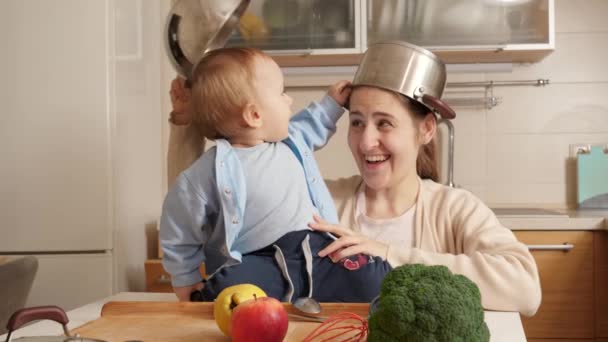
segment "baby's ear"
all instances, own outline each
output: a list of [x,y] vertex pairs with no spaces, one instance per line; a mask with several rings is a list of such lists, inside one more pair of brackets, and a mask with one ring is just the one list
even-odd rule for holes
[[244,108],[242,114],[242,118],[245,125],[250,128],[258,128],[262,126],[262,118],[258,111],[257,110],[255,105],[250,103],[248,103]]

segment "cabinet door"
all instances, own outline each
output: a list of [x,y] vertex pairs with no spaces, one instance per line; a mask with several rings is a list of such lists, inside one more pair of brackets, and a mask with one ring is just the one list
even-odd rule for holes
[[367,24],[364,42],[368,45],[378,41],[393,40],[402,40],[424,47],[434,52],[446,63],[497,62],[537,62],[554,50],[554,0],[532,0],[522,1],[492,0],[455,0],[451,1],[435,0],[367,0]]
[[108,38],[108,1],[91,0],[83,1],[42,1],[2,0],[0,4],[0,41],[4,42],[0,62],[0,165],[0,252],[19,252],[99,251],[112,249],[112,173],[114,169],[111,127],[116,123],[112,120]]
[[385,40],[404,40],[417,45],[438,49],[449,48],[463,50],[472,47],[502,48],[510,44],[550,44],[549,19],[550,0],[511,1],[495,0],[458,0],[454,1],[434,0],[367,0],[367,44]]
[[360,39],[358,30],[360,15],[360,0],[252,0],[247,11],[243,14],[238,28],[228,41],[227,46],[245,46],[258,48],[274,55],[284,54],[293,55],[350,53],[360,53]]
[[[516,231],[515,234],[519,240],[530,246],[539,270],[542,290],[542,300],[541,305],[536,315],[530,318],[522,317],[522,321],[527,338],[594,338],[594,314],[593,241],[593,232],[587,231]],[[560,250],[564,244],[573,245],[572,249]]]

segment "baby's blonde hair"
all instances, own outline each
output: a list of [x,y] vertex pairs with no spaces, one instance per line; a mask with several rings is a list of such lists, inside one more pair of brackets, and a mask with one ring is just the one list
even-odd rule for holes
[[254,79],[254,63],[257,58],[271,58],[259,50],[251,48],[222,48],[205,53],[194,69],[192,77],[192,122],[203,136],[209,139],[228,138],[235,134],[241,127],[240,121],[242,113],[245,107],[255,96]]

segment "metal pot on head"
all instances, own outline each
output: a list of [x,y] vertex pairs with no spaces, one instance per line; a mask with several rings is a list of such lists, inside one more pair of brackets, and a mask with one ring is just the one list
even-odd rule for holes
[[170,60],[173,66],[180,75],[188,79],[194,66],[206,52],[224,46],[234,29],[238,25],[240,17],[248,7],[250,0],[178,0],[172,8],[167,18],[164,35],[165,47]]
[[364,85],[382,88],[402,94],[418,102],[433,112],[446,119],[455,119],[456,113],[446,104],[440,100],[446,84],[446,68],[444,63],[435,55],[431,52],[418,46],[400,41],[389,41],[371,44],[365,53],[352,82],[353,86]]

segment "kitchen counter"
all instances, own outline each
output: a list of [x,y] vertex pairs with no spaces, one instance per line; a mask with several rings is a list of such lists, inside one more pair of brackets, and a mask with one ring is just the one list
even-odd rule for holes
[[[175,295],[171,293],[153,293],[123,292],[114,295],[67,312],[70,321],[68,327],[70,330],[82,325],[89,321],[97,319],[100,315],[103,304],[109,301],[176,301]],[[486,311],[485,316],[485,320],[491,333],[491,342],[511,342],[526,341],[520,318],[518,313],[510,312],[502,312]],[[13,335],[14,338],[25,336],[59,335],[63,334],[61,326],[57,323],[50,321],[41,321],[17,330]],[[6,340],[6,335],[1,335],[0,341]]]
[[584,210],[552,209],[551,210],[526,208],[499,208],[494,210],[499,221],[504,225],[512,230],[608,230],[608,210],[604,209],[592,210]]

